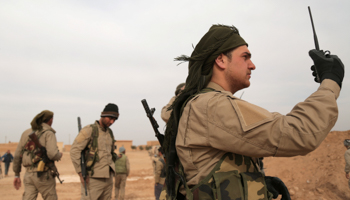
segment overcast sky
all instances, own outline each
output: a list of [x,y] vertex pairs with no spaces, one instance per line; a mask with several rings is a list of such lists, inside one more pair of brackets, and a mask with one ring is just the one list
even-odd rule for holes
[[[81,117],[83,127],[99,119],[101,112],[108,103],[118,104],[120,111],[120,117],[111,127],[117,140],[133,140],[134,145],[146,144],[148,140],[156,140],[153,130],[141,104],[141,99],[147,99],[149,106],[156,108],[155,117],[160,126],[160,131],[164,132],[165,124],[160,117],[160,110],[174,94],[175,87],[186,79],[188,71],[187,62],[180,65],[173,59],[181,54],[190,55],[199,40],[208,30],[212,24],[223,24],[236,26],[248,44],[256,70],[252,72],[251,86],[234,94],[239,97],[244,92],[243,99],[260,106],[270,111],[286,114],[299,102],[303,101],[319,87],[313,80],[310,67],[313,63],[308,54],[309,50],[315,48],[310,20],[307,6],[311,6],[315,26],[321,50],[329,50],[340,57],[347,69],[350,62],[350,25],[350,1],[326,1],[308,0],[300,1],[258,0],[254,1],[230,0],[195,0],[157,1],[153,0],[73,1],[53,0],[49,1],[1,1],[0,12],[0,128],[0,143],[9,142],[18,142],[23,131],[30,127],[30,122],[36,114],[46,109],[55,112],[53,127],[56,131],[57,140],[66,144],[72,143],[78,132],[77,117]],[[349,123],[350,115],[350,77],[345,76],[341,93],[338,99],[339,111],[339,118],[333,130],[345,131],[350,129]]]

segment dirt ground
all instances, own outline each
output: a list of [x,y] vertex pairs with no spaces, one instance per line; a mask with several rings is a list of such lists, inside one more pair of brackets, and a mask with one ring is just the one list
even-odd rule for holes
[[[287,158],[282,158],[272,157],[264,159],[265,169],[266,176],[276,176],[283,180],[290,192],[293,200],[339,200],[350,199],[350,192],[344,170],[345,163],[343,154],[346,150],[343,144],[343,139],[350,139],[350,131],[344,132],[331,132],[317,150],[305,156],[299,156]],[[126,193],[125,198],[129,200],[143,200],[154,199],[153,189],[154,181],[151,160],[146,151],[132,151],[126,153],[130,160],[131,172],[126,184]],[[62,184],[57,183],[57,192],[60,200],[76,200],[80,199],[80,185],[78,177],[75,172],[68,152],[65,152],[61,161],[56,164],[64,183]],[[16,200],[20,199],[24,190],[23,185],[19,191],[15,190],[12,184],[14,175],[11,169],[8,177],[0,179],[0,200]],[[2,163],[2,168],[4,172],[4,166]],[[21,176],[22,182],[24,173]],[[40,195],[38,199],[42,199]]]
[[318,148],[305,156],[299,156],[287,158],[270,157],[264,159],[265,169],[266,176],[276,176],[282,179],[288,188],[290,192],[292,199],[301,200],[341,200],[350,199],[350,190],[348,184],[348,179],[346,179],[344,170],[345,166],[344,154],[346,149],[343,145],[344,139],[350,139],[350,130],[342,132],[335,131],[330,133]]
[[[130,151],[125,154],[129,157],[131,170],[126,184],[125,199],[141,200],[155,199],[154,194],[154,181],[152,163],[147,151]],[[57,181],[56,190],[57,188],[58,199],[63,200],[76,200],[80,199],[80,184],[78,176],[75,171],[70,158],[69,152],[64,152],[62,159],[56,165],[60,174],[61,180],[64,180],[62,185]],[[20,200],[24,191],[23,182],[24,171],[21,174],[22,186],[19,190],[15,190],[13,186],[14,172],[13,174],[12,167],[7,177],[0,179],[0,200]],[[42,200],[41,194],[39,195],[38,200]],[[4,164],[2,163],[3,175],[4,173]],[[114,197],[114,186],[113,191],[112,197]]]

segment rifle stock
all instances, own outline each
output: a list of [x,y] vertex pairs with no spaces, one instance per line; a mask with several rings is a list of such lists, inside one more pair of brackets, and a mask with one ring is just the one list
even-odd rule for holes
[[[85,194],[87,197],[87,184],[86,182],[87,174],[85,160],[85,153],[84,155],[85,150],[81,151],[81,170],[82,176],[84,180]],[[78,129],[80,133],[81,130],[81,121],[79,116],[78,118]]]

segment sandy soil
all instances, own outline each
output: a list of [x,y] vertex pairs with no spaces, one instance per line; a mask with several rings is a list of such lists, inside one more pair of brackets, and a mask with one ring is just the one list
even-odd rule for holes
[[[129,177],[127,178],[125,199],[142,200],[154,199],[154,181],[152,163],[150,157],[146,151],[136,151],[132,152],[128,152],[125,154],[129,157],[131,170]],[[58,198],[61,200],[76,200],[80,199],[80,184],[78,176],[75,171],[70,159],[69,152],[65,152],[63,156],[61,161],[56,164],[59,171],[61,180],[64,180],[63,184],[60,184],[57,179],[56,189],[57,189]],[[17,200],[21,199],[24,189],[23,184],[20,190],[15,190],[13,186],[14,173],[10,170],[8,177],[0,179],[0,200]],[[22,185],[23,183],[24,171],[21,174]],[[38,200],[42,200],[41,194],[39,195]],[[4,166],[2,163],[2,167],[4,171]],[[113,198],[114,196],[114,187],[113,189]]]
[[[344,170],[345,163],[344,156],[345,149],[343,145],[343,140],[350,137],[350,131],[344,132],[331,132],[317,150],[305,156],[301,156],[286,158],[281,158],[273,157],[264,159],[266,176],[276,176],[282,179],[289,189],[293,200],[339,200],[350,199],[350,192]],[[126,152],[130,158],[131,172],[127,180],[126,189],[126,199],[141,200],[154,199],[153,189],[154,181],[151,160],[146,151]],[[75,172],[70,159],[69,153],[64,153],[62,161],[58,162],[57,166],[64,182],[63,184],[57,184],[57,191],[59,199],[64,200],[75,200],[80,199],[80,185],[78,177]],[[8,177],[0,179],[0,199],[5,200],[17,200],[21,198],[24,189],[15,190],[12,185],[14,175],[11,170]],[[22,181],[24,173],[21,173]],[[41,196],[37,199],[42,199]]]

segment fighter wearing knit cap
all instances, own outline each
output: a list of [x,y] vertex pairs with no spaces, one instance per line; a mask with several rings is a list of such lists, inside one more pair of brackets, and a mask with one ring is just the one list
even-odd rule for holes
[[[81,199],[111,199],[113,184],[113,179],[115,172],[115,162],[117,158],[114,152],[114,144],[115,142],[113,132],[109,127],[119,118],[119,111],[118,106],[112,103],[108,103],[105,107],[101,114],[101,118],[93,124],[88,125],[81,129],[78,135],[75,139],[70,152],[71,159],[76,171],[80,177],[81,183]],[[87,197],[85,194],[84,180],[81,171],[81,152],[84,151],[86,163],[86,168],[88,172],[88,175],[86,179],[87,187]]]
[[29,139],[29,136],[33,131],[37,137],[40,144],[46,148],[46,153],[48,158],[53,161],[57,161],[61,159],[62,155],[59,151],[57,146],[56,131],[52,127],[54,113],[48,110],[44,110],[34,117],[31,123],[31,128],[23,132],[20,140],[17,146],[13,162],[13,171],[15,172],[14,187],[18,190],[21,186],[20,172],[22,164],[26,169],[23,182],[24,186],[24,190],[23,199],[35,199],[40,192],[44,200],[57,200],[56,185],[55,177],[50,172],[46,166],[43,172],[39,178],[37,174],[38,168],[38,163],[43,158],[34,153],[36,149],[34,142]]
[[[282,199],[290,199],[288,191],[281,180],[275,177],[264,177],[257,165],[257,158],[270,156],[283,157],[304,155],[317,148],[335,124],[338,115],[337,102],[344,73],[344,67],[338,57],[334,56],[324,62],[315,55],[315,50],[311,50],[309,54],[314,61],[317,73],[322,77],[320,87],[303,102],[299,103],[286,115],[268,111],[234,96],[237,91],[249,87],[252,74],[256,67],[251,60],[252,54],[248,49],[248,45],[234,26],[213,25],[196,46],[191,56],[181,56],[176,58],[177,61],[189,61],[189,66],[185,89],[175,100],[172,106],[173,110],[168,122],[163,145],[167,160],[166,164],[167,174],[166,182],[167,188],[167,195],[169,199],[181,199],[183,193],[187,199],[270,199],[282,194]],[[329,65],[336,71],[336,76],[334,71],[330,70]]]

